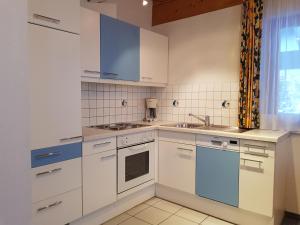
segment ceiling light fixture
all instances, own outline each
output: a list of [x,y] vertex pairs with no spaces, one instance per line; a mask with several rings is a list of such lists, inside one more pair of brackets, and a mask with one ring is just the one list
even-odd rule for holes
[[147,6],[149,2],[148,0],[143,0],[143,6]]

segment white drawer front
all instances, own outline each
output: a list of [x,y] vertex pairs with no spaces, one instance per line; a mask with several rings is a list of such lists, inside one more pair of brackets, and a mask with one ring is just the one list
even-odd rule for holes
[[196,140],[196,136],[195,134],[179,132],[161,131],[159,131],[159,140],[164,141],[166,141],[178,143],[190,145],[195,145],[196,143],[195,138]]
[[83,156],[85,156],[99,153],[110,150],[115,150],[116,148],[116,137],[112,137],[110,138],[100,139],[95,141],[85,142],[83,144]]
[[31,175],[32,179],[32,201],[33,203],[52,197],[77,188],[81,187],[81,157],[76,159],[70,160],[41,167],[36,168],[32,169]]
[[265,142],[259,141],[245,140],[241,140],[240,145],[240,151],[246,154],[247,155],[251,155],[263,157],[269,157],[274,158],[275,154],[275,151],[276,147],[275,143]]
[[80,188],[73,191],[68,192],[62,195],[57,196],[47,200],[36,203],[32,205],[32,225],[64,225],[73,221],[81,217],[82,215],[82,189]]

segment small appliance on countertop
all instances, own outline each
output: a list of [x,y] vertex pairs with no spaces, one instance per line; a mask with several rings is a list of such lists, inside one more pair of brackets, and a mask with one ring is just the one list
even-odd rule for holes
[[158,120],[157,119],[157,112],[158,100],[154,98],[149,98],[147,99],[146,100],[146,108],[144,121],[146,122],[150,122]]

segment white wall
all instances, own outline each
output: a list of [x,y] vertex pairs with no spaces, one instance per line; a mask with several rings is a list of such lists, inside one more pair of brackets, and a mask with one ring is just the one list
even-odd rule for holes
[[180,84],[185,83],[189,84],[205,82],[226,81],[238,81],[239,77],[240,47],[241,15],[241,5],[189,18],[172,22],[154,27],[153,29],[169,36],[169,84]]
[[0,46],[0,111],[1,115],[0,120],[0,141],[1,145],[0,152],[0,225],[30,225],[31,207],[29,165],[30,161],[29,140],[28,133],[29,129],[28,96],[27,90],[28,78],[26,71],[26,52],[27,10],[27,1],[21,0],[0,0],[0,7],[1,16],[0,25],[1,29]]
[[293,134],[291,139],[292,143],[292,148],[290,156],[289,165],[289,174],[287,182],[287,211],[298,214],[300,214],[300,134]]

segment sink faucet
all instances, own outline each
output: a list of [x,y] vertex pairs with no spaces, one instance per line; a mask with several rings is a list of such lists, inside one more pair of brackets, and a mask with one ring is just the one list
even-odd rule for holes
[[203,116],[205,119],[202,119],[202,118],[191,113],[189,113],[189,116],[193,117],[205,123],[205,126],[208,126],[206,127],[210,126],[210,116],[207,115]]

